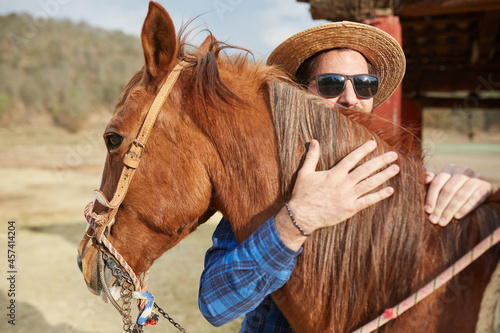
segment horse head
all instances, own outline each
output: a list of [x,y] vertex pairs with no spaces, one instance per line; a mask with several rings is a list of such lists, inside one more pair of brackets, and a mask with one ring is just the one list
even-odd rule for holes
[[[134,177],[109,229],[108,239],[138,275],[145,272],[158,257],[192,231],[209,216],[209,208],[213,189],[207,171],[211,162],[209,156],[214,149],[210,142],[189,118],[183,116],[182,84],[176,84],[163,106],[149,138]],[[103,136],[107,151],[100,189],[101,195],[110,200],[116,191],[128,149],[133,146],[147,112],[165,79],[179,61],[177,54],[179,46],[172,21],[166,11],[152,2],[142,30],[141,38],[146,64],[131,80],[120,97],[112,117],[107,125]],[[102,286],[99,278],[98,259],[98,247],[90,229],[83,238],[79,248],[82,272],[89,289],[97,295],[101,292]],[[94,206],[93,212],[101,216],[108,214],[110,210],[101,198]],[[111,274],[107,270],[106,275],[109,286],[113,285]]]
[[[154,261],[209,218],[217,210],[236,221],[261,220],[263,215],[270,215],[278,192],[276,152],[272,123],[263,97],[258,98],[259,108],[250,102],[244,102],[221,82],[235,80],[230,72],[216,66],[221,48],[216,40],[210,35],[197,50],[185,54],[183,42],[177,38],[172,20],[162,7],[151,1],[141,34],[145,65],[130,81],[118,100],[114,113],[103,134],[107,152],[100,188],[91,214],[108,220],[109,225],[98,232],[90,225],[79,246],[78,261],[89,289],[99,295],[104,287],[100,273],[104,274],[106,286],[116,286],[116,277],[112,273],[113,259],[99,269],[100,236],[102,233],[138,277],[147,271]],[[149,109],[170,74],[177,70],[181,74],[163,103],[143,150],[139,148],[137,140]],[[140,149],[140,163],[133,172],[134,176],[118,207],[113,207],[113,198],[119,190],[123,169],[129,169],[129,154],[135,149]],[[252,166],[245,165],[246,172],[239,176],[232,174],[235,164],[251,160]],[[254,195],[252,208],[241,210],[240,202],[247,201],[250,192]],[[254,231],[246,226],[234,229],[239,238]],[[264,94],[259,84],[253,84],[253,97]],[[263,171],[272,175],[264,180],[257,176]],[[246,91],[252,83],[237,81]],[[251,124],[247,120],[250,113],[256,121]],[[232,201],[239,210],[230,211]],[[221,188],[229,189],[229,193],[222,193]],[[237,113],[233,112],[235,105],[239,106]],[[266,110],[261,115],[256,110]]]

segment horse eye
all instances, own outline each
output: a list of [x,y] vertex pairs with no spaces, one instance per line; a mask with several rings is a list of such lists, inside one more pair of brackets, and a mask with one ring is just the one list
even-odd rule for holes
[[118,148],[121,144],[124,138],[119,135],[114,133],[110,133],[112,134],[107,135],[105,139],[106,145],[108,149],[108,150],[112,150]]

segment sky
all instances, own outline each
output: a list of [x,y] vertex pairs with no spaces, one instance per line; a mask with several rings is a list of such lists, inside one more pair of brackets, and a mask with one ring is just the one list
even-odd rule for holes
[[[204,28],[210,30],[216,39],[248,49],[253,52],[257,59],[264,58],[281,42],[293,34],[310,27],[327,22],[322,20],[313,20],[310,15],[308,3],[300,3],[294,0],[157,0],[171,16],[177,30],[185,22],[197,18],[190,26],[201,32]],[[61,19],[69,19],[75,22],[83,21],[93,26],[113,30],[121,30],[128,34],[139,36],[144,19],[147,13],[148,5],[148,0],[0,0],[0,15],[14,12],[19,13],[28,13],[41,20],[48,18]],[[191,41],[199,44],[207,35],[201,33]]]

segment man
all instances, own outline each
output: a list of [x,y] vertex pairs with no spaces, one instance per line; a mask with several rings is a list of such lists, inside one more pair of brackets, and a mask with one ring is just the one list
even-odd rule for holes
[[[246,314],[242,324],[241,332],[292,332],[290,326],[269,295],[282,286],[289,278],[304,241],[315,230],[340,223],[365,208],[390,196],[393,192],[393,188],[387,187],[370,194],[370,192],[398,173],[400,168],[394,164],[385,168],[396,160],[397,156],[393,151],[368,161],[356,168],[357,163],[375,149],[375,143],[370,141],[356,149],[330,170],[315,172],[320,150],[318,141],[312,140],[305,161],[298,173],[291,199],[276,215],[267,221],[243,243],[238,244],[228,221],[223,218],[213,235],[213,246],[208,250],[205,260],[205,269],[200,280],[199,306],[203,314],[212,324],[219,326]],[[366,25],[349,22],[327,24],[306,30],[291,37],[275,49],[268,59],[268,64],[280,66],[293,78],[312,93],[323,97],[327,103],[359,111],[370,112],[390,97],[401,81],[404,74],[405,60],[404,55],[398,43],[383,31]],[[453,217],[461,218],[482,202],[492,193],[492,186],[467,170],[449,166],[437,176],[429,172],[427,180],[431,183],[427,196],[426,210],[430,215],[431,222],[445,226]]]

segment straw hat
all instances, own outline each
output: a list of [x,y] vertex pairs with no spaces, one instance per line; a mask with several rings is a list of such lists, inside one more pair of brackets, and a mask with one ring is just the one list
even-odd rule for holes
[[372,65],[376,75],[381,77],[379,92],[374,98],[374,108],[378,107],[392,95],[402,80],[405,72],[406,62],[402,48],[396,40],[384,31],[366,24],[344,21],[340,22],[330,23],[307,29],[292,36],[280,44],[268,57],[267,64],[279,66],[294,78],[299,67],[306,59],[319,52],[335,48],[349,48],[357,51],[364,55]]

